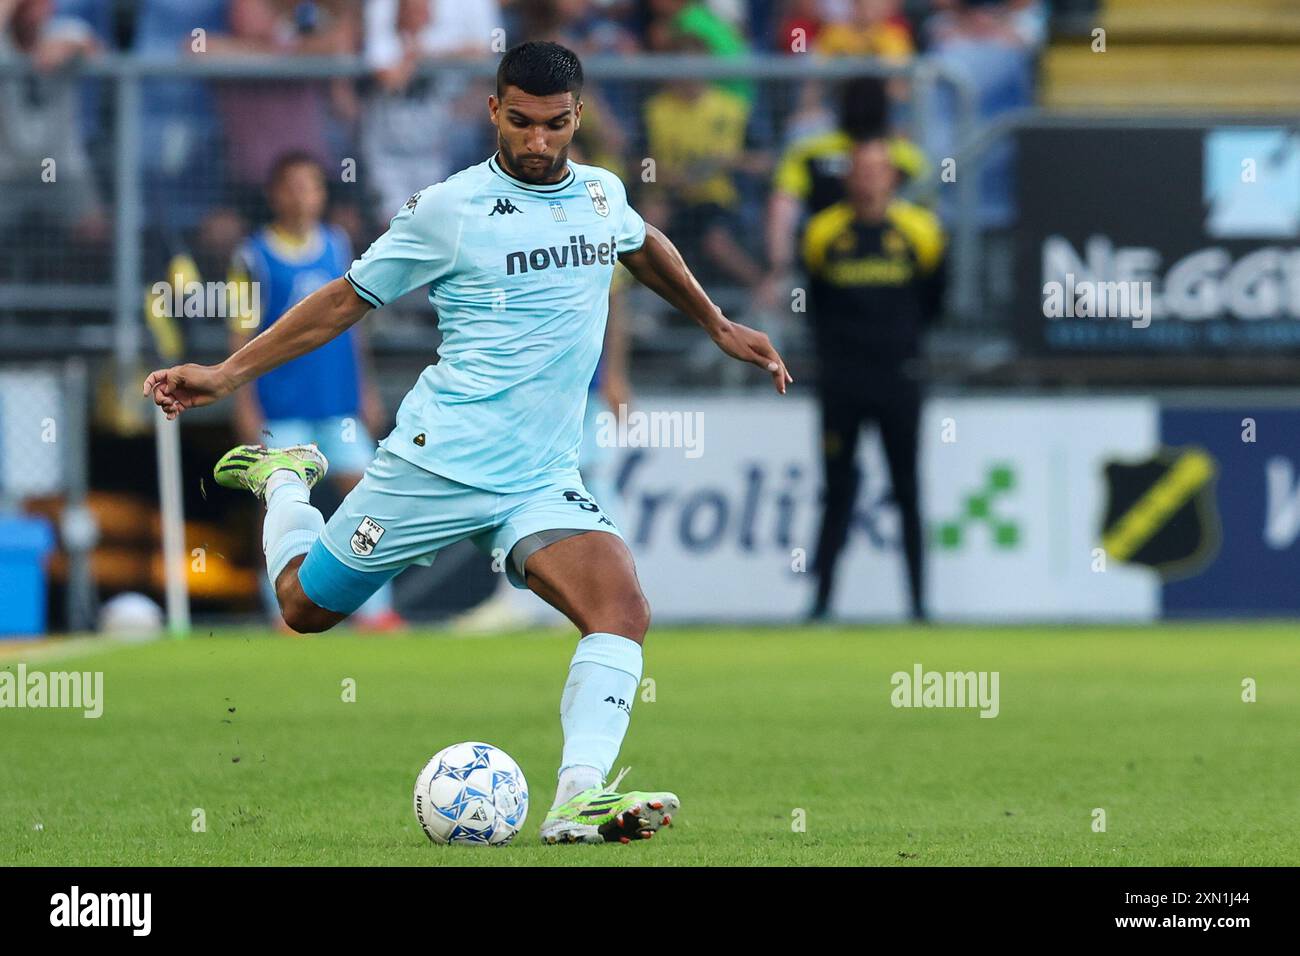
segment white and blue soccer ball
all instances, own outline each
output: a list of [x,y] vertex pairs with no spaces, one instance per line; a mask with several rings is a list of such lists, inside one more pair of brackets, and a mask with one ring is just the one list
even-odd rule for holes
[[414,809],[421,826],[431,841],[438,844],[475,844],[500,846],[509,843],[524,825],[528,809],[528,788],[523,772],[507,753],[489,744],[478,742],[465,742],[449,746],[433,756],[418,775],[414,791]]

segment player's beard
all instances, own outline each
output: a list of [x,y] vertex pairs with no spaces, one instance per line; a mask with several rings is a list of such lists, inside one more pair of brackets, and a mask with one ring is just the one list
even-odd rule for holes
[[[510,149],[503,136],[498,133],[498,146],[506,172],[521,180],[532,183],[546,183],[558,180],[558,173],[566,167],[569,148],[569,144],[562,148],[553,162],[538,173],[524,165]],[[535,158],[528,155],[526,158]]]

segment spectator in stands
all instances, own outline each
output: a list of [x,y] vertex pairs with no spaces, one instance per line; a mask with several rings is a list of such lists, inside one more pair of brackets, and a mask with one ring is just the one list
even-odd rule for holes
[[[672,234],[683,237],[688,258],[697,256],[717,273],[753,289],[764,277],[760,265],[739,241],[736,222],[741,196],[735,181],[737,172],[762,170],[764,158],[746,148],[749,102],[732,92],[696,78],[683,78],[670,83],[646,102],[644,114],[648,155],[654,162],[655,185],[639,203],[643,216]],[[675,53],[701,53],[704,44],[697,37],[678,35]]]
[[818,53],[831,56],[869,56],[904,61],[910,58],[914,52],[914,45],[910,29],[901,15],[901,0],[854,0],[851,16],[847,19],[828,23],[818,34],[813,49]]
[[[353,151],[341,152],[337,147],[348,138],[335,132],[337,123],[348,125],[360,114],[354,86],[346,81],[249,80],[220,82],[217,86],[217,100],[225,131],[228,179],[236,191],[236,198],[247,209],[258,196],[277,157],[291,149],[308,152],[339,179],[340,159]],[[344,0],[230,0],[228,34],[209,38],[207,49],[211,55],[254,55],[281,58],[316,55],[350,55],[360,50],[360,11]]]
[[[187,235],[210,211],[226,202],[223,194],[224,172],[221,161],[223,141],[208,82],[170,78],[163,82],[145,82],[141,89],[140,151],[147,223],[169,257],[187,241]],[[142,0],[137,8],[133,52],[147,57],[178,57],[205,49],[208,38],[227,31],[229,0]]]
[[889,133],[889,100],[884,82],[877,78],[863,77],[846,82],[841,89],[838,129],[797,140],[783,155],[778,165],[768,203],[765,237],[769,271],[759,289],[758,303],[770,309],[788,301],[801,213],[814,214],[844,198],[844,176],[854,144],[885,135],[891,157],[904,182],[923,173],[926,163],[923,154],[905,138]]
[[813,50],[818,36],[824,25],[821,0],[790,0],[780,21],[775,42],[775,51],[786,53],[805,53]]
[[641,45],[638,37],[621,22],[608,5],[591,0],[529,0],[518,5],[522,40],[548,40],[560,43],[583,56],[607,54],[619,55],[634,54],[640,51]]
[[[330,474],[341,496],[351,490],[368,467],[375,451],[373,436],[387,419],[370,371],[370,357],[359,325],[327,344],[264,375],[236,393],[236,428],[244,442],[284,446],[316,442],[330,462]],[[345,233],[322,222],[327,200],[326,174],[313,155],[302,151],[279,156],[270,173],[266,194],[275,218],[242,245],[232,265],[230,281],[239,283],[256,282],[259,286],[260,313],[232,316],[231,350],[241,347],[251,335],[272,325],[295,303],[346,271],[354,256]],[[359,626],[373,630],[392,630],[402,624],[392,608],[391,587],[386,586],[361,608]],[[279,609],[268,581],[265,590],[269,608]]]
[[[54,8],[54,18],[73,17],[88,25],[99,49],[107,51],[117,50],[118,42],[112,5],[98,0],[56,0]],[[81,119],[84,139],[91,148],[92,162],[96,155],[94,146],[107,127],[104,105],[107,101],[106,94],[112,93],[107,82],[98,78],[87,78],[81,83]],[[103,170],[98,170],[102,178]]]
[[812,217],[802,241],[802,260],[810,279],[809,312],[819,365],[818,391],[821,407],[825,488],[824,510],[813,566],[817,584],[810,617],[824,618],[830,610],[836,562],[847,540],[859,484],[856,456],[861,428],[871,421],[878,425],[890,473],[893,498],[899,510],[914,620],[925,618],[921,524],[917,475],[918,425],[922,391],[911,367],[920,356],[923,330],[938,313],[942,297],[944,237],[936,217],[926,209],[895,199],[899,175],[888,141],[878,138],[855,144],[850,151],[846,198]]
[[[825,26],[819,34],[814,49],[819,55],[841,57],[872,57],[896,64],[903,64],[912,58],[915,48],[910,27],[900,13],[901,0],[853,0],[848,17],[835,20]],[[903,77],[892,77],[885,82],[891,100],[899,104],[905,104],[910,100],[909,85]]]
[[[743,32],[700,0],[649,0],[650,19],[647,25],[647,44],[650,50],[660,52],[681,52],[680,37],[692,38],[699,43],[691,47],[692,52],[706,52],[718,57],[739,57],[750,53],[749,44]],[[742,80],[730,80],[717,85],[747,100],[752,101],[755,92],[752,82]]]
[[502,14],[495,0],[370,0],[364,10],[364,59],[375,75],[375,88],[362,114],[362,150],[367,178],[385,219],[397,211],[411,194],[446,177],[453,170],[482,160],[490,149],[489,143],[470,136],[448,137],[449,129],[478,129],[483,124],[458,122],[469,117],[480,119],[487,90],[461,76],[443,75],[432,81],[416,77],[417,66],[426,59],[491,58],[501,51],[492,45],[505,37]]
[[[102,266],[103,244],[107,237],[108,223],[82,138],[77,81],[56,71],[63,65],[98,48],[88,23],[70,16],[54,17],[52,0],[0,0],[0,57],[30,56],[35,75],[0,79],[0,234],[6,235],[6,250],[31,250],[31,223],[37,223],[34,235],[49,234],[55,243],[74,243],[78,249],[60,249],[58,261],[78,263],[78,279],[95,278],[87,262]],[[30,281],[55,262],[10,263],[19,276]],[[20,244],[13,233],[21,229],[30,237]]]
[[[939,63],[966,79],[975,91],[978,108],[977,122],[987,123],[1008,112],[1031,105],[1036,45],[1042,42],[1043,32],[1039,29],[1038,4],[1000,0],[955,0],[953,10],[935,15],[927,24],[930,53]],[[985,228],[1009,227],[1014,217],[1012,186],[1013,146],[1008,142],[989,151],[986,157],[979,187],[979,223]],[[931,156],[956,156],[957,101],[946,85],[935,90],[930,114],[934,119],[924,145]],[[956,211],[949,190],[940,209],[950,222]]]

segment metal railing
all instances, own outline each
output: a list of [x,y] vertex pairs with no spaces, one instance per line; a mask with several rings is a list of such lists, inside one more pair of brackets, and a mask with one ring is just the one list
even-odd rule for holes
[[[141,314],[144,289],[143,241],[146,186],[140,176],[142,152],[159,146],[142,142],[142,91],[149,83],[188,80],[246,80],[272,82],[368,77],[370,71],[359,57],[231,58],[197,55],[180,58],[152,58],[115,54],[80,61],[70,68],[70,75],[106,83],[111,112],[111,160],[106,164],[112,180],[112,286],[17,283],[0,286],[0,310],[33,309],[87,312],[101,310],[111,300],[111,327],[80,323],[63,347],[88,351],[111,350],[120,390],[131,386],[148,341]],[[923,57],[903,65],[863,59],[818,59],[803,55],[725,58],[665,55],[629,57],[592,57],[583,62],[590,83],[658,83],[689,77],[705,80],[783,84],[838,80],[865,75],[906,78],[911,84],[913,109],[908,132],[917,142],[925,142],[933,117],[928,109],[935,87],[945,83],[956,92],[957,143],[967,143],[975,139],[976,107],[973,90],[962,77]],[[418,74],[430,80],[449,75],[482,80],[495,76],[494,60],[426,62]],[[979,232],[962,212],[954,244],[955,266],[958,276],[973,274],[979,255]],[[48,343],[31,343],[17,329],[0,326],[0,349],[15,353],[48,347]],[[27,75],[31,69],[25,58],[0,59],[0,80]],[[974,209],[973,177],[958,177],[959,205],[963,211]]]

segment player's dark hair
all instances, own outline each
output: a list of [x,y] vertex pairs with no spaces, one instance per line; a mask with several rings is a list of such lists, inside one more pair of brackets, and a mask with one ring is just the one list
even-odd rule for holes
[[857,77],[846,82],[841,91],[840,128],[853,139],[859,141],[875,138],[884,134],[888,123],[889,103],[884,80],[878,77]]
[[573,51],[557,43],[546,41],[529,41],[514,46],[505,53],[498,67],[496,90],[499,99],[507,86],[513,86],[533,96],[544,96],[572,92],[576,100],[580,95],[584,80],[582,67],[578,57]]
[[272,187],[276,185],[289,169],[299,165],[309,165],[315,168],[323,179],[327,178],[325,168],[316,156],[305,150],[291,150],[280,154],[275,158],[267,177],[267,186]]

